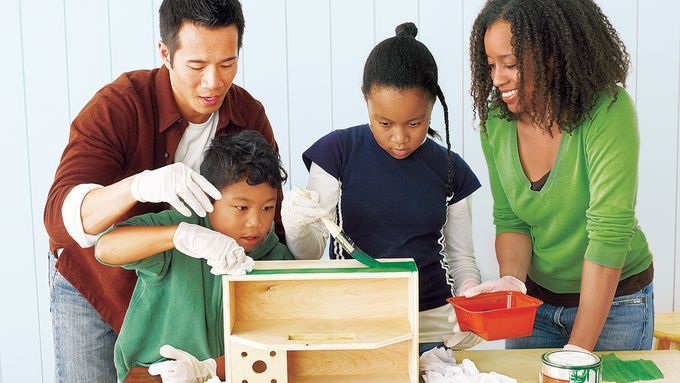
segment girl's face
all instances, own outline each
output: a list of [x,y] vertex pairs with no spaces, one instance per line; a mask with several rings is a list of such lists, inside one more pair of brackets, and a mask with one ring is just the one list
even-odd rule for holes
[[416,150],[425,140],[429,127],[434,101],[427,93],[420,89],[414,88],[399,90],[392,87],[378,86],[373,86],[369,94],[366,98],[370,122],[370,127],[374,137],[379,146],[395,159],[404,159]]
[[[529,105],[529,100],[521,100],[519,92],[520,82],[520,75],[516,57],[513,51],[511,25],[508,21],[500,20],[488,27],[484,37],[484,45],[488,63],[491,69],[490,74],[494,85],[501,92],[502,100],[507,106],[510,111],[518,115],[526,112],[526,105]],[[526,97],[530,97],[533,86],[525,74],[525,83],[523,91]]]

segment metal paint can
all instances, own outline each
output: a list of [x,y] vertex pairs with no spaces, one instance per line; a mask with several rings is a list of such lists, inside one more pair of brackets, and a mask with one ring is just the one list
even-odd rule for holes
[[599,356],[587,352],[560,350],[545,352],[541,358],[541,377],[540,381],[543,383],[601,383],[602,363]]

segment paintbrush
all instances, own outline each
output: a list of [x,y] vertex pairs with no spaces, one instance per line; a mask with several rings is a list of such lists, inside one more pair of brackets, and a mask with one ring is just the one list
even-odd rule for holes
[[358,261],[367,266],[372,267],[378,267],[382,266],[382,263],[378,261],[362,250],[344,233],[341,228],[329,219],[322,216],[321,220],[333,237],[348,254]]

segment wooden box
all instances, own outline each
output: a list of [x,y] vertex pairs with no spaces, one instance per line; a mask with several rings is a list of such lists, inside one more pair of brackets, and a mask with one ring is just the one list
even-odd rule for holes
[[418,281],[417,270],[412,260],[384,260],[387,267],[369,268],[354,260],[316,261],[277,261],[255,262],[255,271],[245,276],[225,276],[223,280],[224,301],[226,370],[228,383],[281,383],[418,382]]

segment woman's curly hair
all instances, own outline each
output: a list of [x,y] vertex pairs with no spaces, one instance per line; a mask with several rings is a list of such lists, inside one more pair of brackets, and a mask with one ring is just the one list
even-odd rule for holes
[[[479,117],[481,132],[485,131],[490,109],[499,109],[500,117],[510,120],[516,118],[501,99],[500,91],[493,85],[484,45],[484,37],[488,28],[497,21],[504,20],[511,24],[513,52],[517,60],[519,75],[519,99],[527,100],[524,90],[524,73],[533,73],[535,86],[532,93],[530,105],[524,105],[532,115],[533,121],[547,131],[556,123],[562,132],[571,132],[587,118],[601,92],[608,91],[616,98],[619,84],[624,86],[630,63],[628,54],[616,31],[598,6],[592,0],[488,0],[475,21],[470,36],[470,54],[472,78],[471,94],[475,116]],[[527,64],[534,67],[527,70]]]

